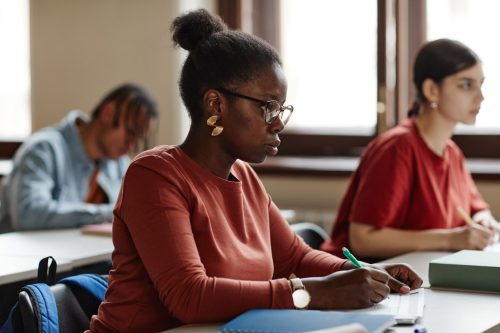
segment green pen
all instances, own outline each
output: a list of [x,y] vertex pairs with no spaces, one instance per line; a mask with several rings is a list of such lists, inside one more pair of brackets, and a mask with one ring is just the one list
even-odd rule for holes
[[345,247],[343,247],[342,250],[343,253],[346,258],[357,268],[362,268],[362,266],[359,262],[349,250]]
[[[342,250],[343,253],[346,258],[357,268],[362,268],[362,266],[360,263],[349,250],[345,247],[343,247]],[[390,298],[388,294],[387,297],[388,300]]]

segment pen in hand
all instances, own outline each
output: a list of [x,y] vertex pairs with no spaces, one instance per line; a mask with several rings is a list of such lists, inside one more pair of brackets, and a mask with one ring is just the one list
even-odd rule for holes
[[474,226],[475,224],[475,223],[472,219],[465,211],[462,207],[458,206],[457,206],[456,210],[463,220],[470,226]]
[[[342,250],[343,253],[346,258],[357,268],[361,268],[363,267],[361,264],[349,250],[345,247],[343,247]],[[401,283],[398,280],[391,276],[389,276],[390,279],[396,281],[397,283]],[[409,291],[409,288],[408,286],[404,285],[405,288],[408,288],[407,291]],[[390,298],[388,294],[387,298]]]
[[343,253],[346,258],[357,268],[362,268],[362,266],[359,262],[346,247],[343,247],[342,250]]
[[[487,228],[493,233],[492,238],[490,242],[490,245],[498,242],[499,238],[500,231],[500,227],[499,227],[496,221],[495,222],[496,225],[490,225],[492,224],[484,226]],[[467,224],[468,226],[472,227],[477,224],[476,223],[465,211],[462,207],[458,206],[457,206],[456,210],[461,217]]]

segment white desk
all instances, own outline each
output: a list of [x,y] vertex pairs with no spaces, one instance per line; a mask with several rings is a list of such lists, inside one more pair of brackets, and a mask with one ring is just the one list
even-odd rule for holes
[[[41,258],[30,256],[8,255],[0,254],[0,285],[2,285],[14,282],[32,279],[37,277],[38,269],[38,265]],[[72,261],[58,260],[57,263],[57,272],[65,272],[70,271],[73,267]]]
[[13,165],[13,164],[12,160],[8,160],[0,159],[0,178],[3,176],[8,175],[12,169]]
[[451,252],[440,252],[435,251],[431,252],[413,252],[402,255],[386,260],[385,260],[380,263],[407,263],[411,265],[415,271],[419,273],[423,280],[423,287],[429,289],[430,285],[428,277],[428,272],[429,268],[428,265],[429,261],[451,254]]
[[383,261],[388,263],[405,262],[411,264],[418,273],[423,277],[426,288],[424,315],[420,324],[432,332],[442,332],[467,333],[482,332],[500,322],[500,294],[495,294],[468,292],[450,291],[431,289],[429,287],[428,273],[429,269],[428,263],[432,260],[450,254],[449,252],[414,252]]
[[38,264],[41,259],[48,256],[53,256],[58,265],[57,273],[69,271],[74,268],[109,260],[113,249],[113,245],[110,237],[106,237],[81,234],[80,229],[65,229],[63,230],[31,231],[16,232],[0,234],[0,285],[35,278],[37,277]]
[[53,256],[57,262],[62,261],[70,261],[74,267],[82,266],[96,263],[111,259],[111,254],[113,250],[113,245],[110,237],[87,235],[82,235],[79,229],[66,229],[62,230],[36,231],[28,231],[0,234],[0,255],[17,255],[34,257],[40,259],[47,256]]
[[[425,300],[424,317],[415,327],[426,327],[429,333],[479,333],[484,331],[500,322],[500,295],[496,294],[446,291],[426,288],[425,293]],[[415,252],[396,257],[383,262],[405,262],[410,264],[424,278],[424,285],[429,286],[428,277],[428,262],[436,258],[449,254],[448,252]],[[214,333],[218,332],[218,327],[222,324],[207,324],[203,325],[198,324],[194,325],[187,325],[164,332],[181,333]],[[396,326],[387,332],[402,333],[413,333],[414,326]]]

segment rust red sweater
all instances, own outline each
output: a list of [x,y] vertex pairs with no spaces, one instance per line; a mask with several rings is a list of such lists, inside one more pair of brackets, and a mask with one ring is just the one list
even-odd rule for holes
[[90,332],[156,332],[187,323],[218,321],[226,321],[249,309],[262,308],[293,308],[290,285],[287,278],[292,272],[301,277],[326,275],[338,270],[345,260],[310,248],[291,230],[249,164],[237,160],[231,171],[232,181],[219,178],[190,159],[179,147],[163,146],[140,154],[128,169],[114,213],[113,230],[113,269],[110,273],[108,291],[97,315],[92,318]]

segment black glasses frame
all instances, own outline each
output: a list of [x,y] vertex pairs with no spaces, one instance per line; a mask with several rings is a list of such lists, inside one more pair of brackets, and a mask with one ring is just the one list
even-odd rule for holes
[[[292,114],[294,109],[292,105],[282,105],[279,101],[275,100],[270,100],[266,101],[242,94],[220,87],[216,89],[224,94],[233,96],[241,98],[260,103],[259,107],[264,111],[264,120],[267,124],[271,124],[279,117],[285,126]],[[272,115],[273,111],[271,110],[270,105],[276,103],[279,105],[279,111],[276,115]],[[290,111],[289,115],[284,120],[283,117],[284,113],[287,109]]]

